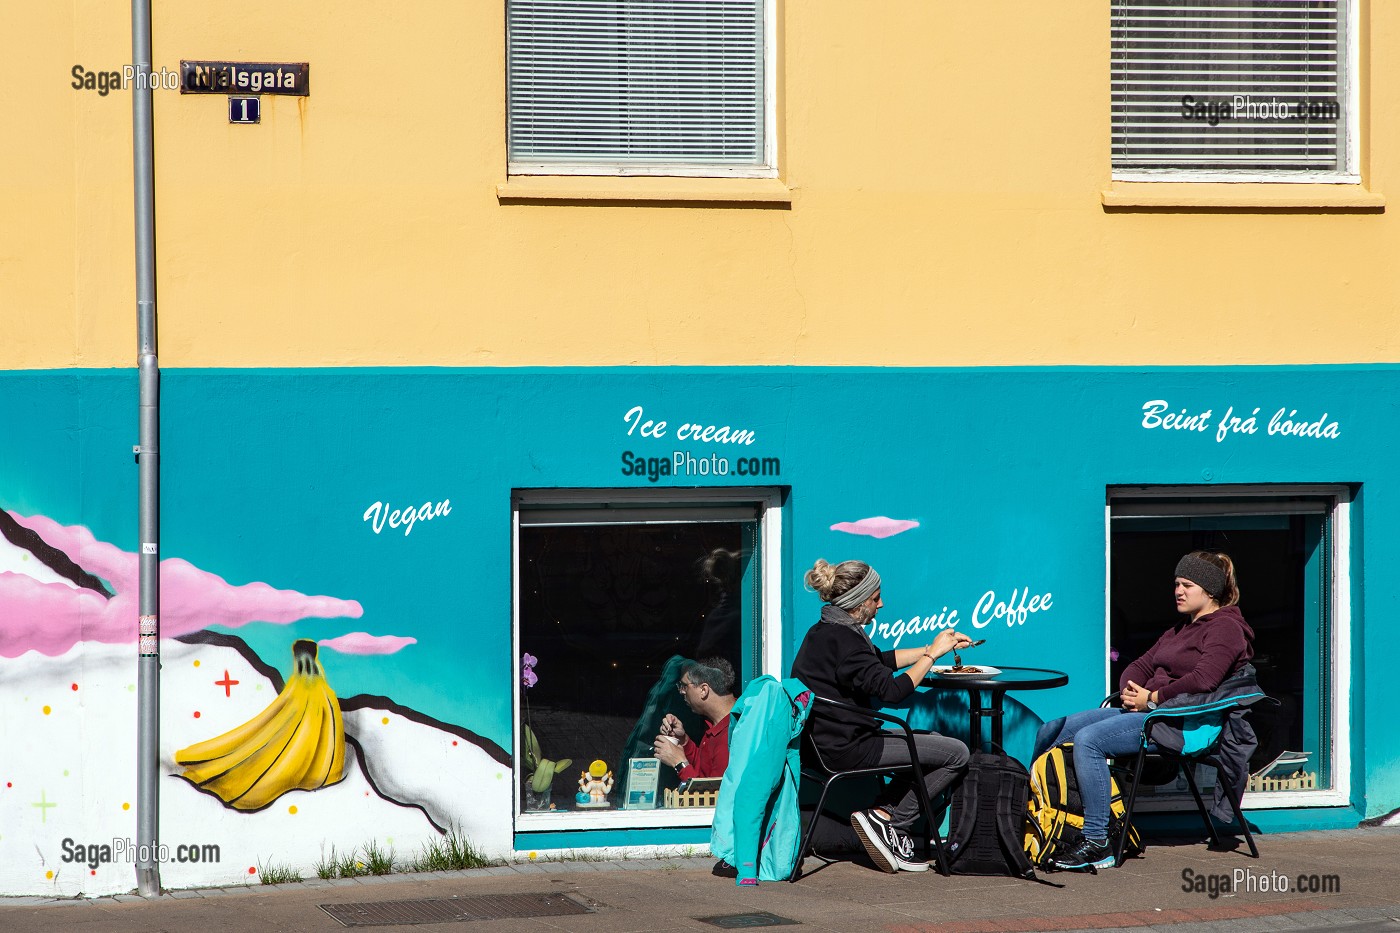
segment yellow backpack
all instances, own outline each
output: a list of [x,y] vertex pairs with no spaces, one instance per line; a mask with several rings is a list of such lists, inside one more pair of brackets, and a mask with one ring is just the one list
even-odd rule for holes
[[[1030,770],[1030,796],[1024,841],[1024,848],[1032,864],[1044,868],[1049,867],[1052,859],[1076,845],[1081,839],[1084,820],[1082,804],[1073,763],[1073,742],[1066,742],[1050,749],[1035,759]],[[1110,842],[1116,840],[1126,816],[1126,810],[1116,781],[1110,775]],[[1144,851],[1139,833],[1130,825],[1122,854],[1126,858]]]

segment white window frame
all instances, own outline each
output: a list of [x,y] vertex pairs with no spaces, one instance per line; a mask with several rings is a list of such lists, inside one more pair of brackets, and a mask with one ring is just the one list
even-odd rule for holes
[[[777,118],[777,59],[776,34],[777,0],[763,0],[763,73],[764,77],[763,122],[763,160],[761,164],[733,165],[717,165],[686,163],[585,163],[508,161],[508,176],[612,176],[616,177],[645,176],[732,178],[772,178],[778,175]],[[509,112],[506,113],[507,135],[509,131]]]
[[[1336,484],[1252,484],[1211,486],[1109,486],[1105,508],[1105,580],[1111,580],[1111,557],[1113,500],[1118,497],[1173,499],[1248,499],[1252,497],[1305,496],[1333,498],[1330,623],[1334,663],[1331,675],[1332,788],[1309,791],[1244,792],[1242,806],[1245,810],[1289,809],[1320,807],[1348,807],[1352,805],[1351,704],[1352,635],[1350,554],[1352,493],[1349,486]],[[1109,665],[1111,613],[1111,592],[1106,585],[1104,609],[1104,696],[1116,691]],[[1135,806],[1145,812],[1181,810],[1180,797],[1155,798],[1143,796]],[[1151,512],[1157,516],[1196,514],[1203,516],[1239,513],[1185,512]]]
[[1345,17],[1343,54],[1347,57],[1341,69],[1345,84],[1338,98],[1345,110],[1343,148],[1344,164],[1341,169],[1330,171],[1309,171],[1284,174],[1256,170],[1202,169],[1113,169],[1111,176],[1114,182],[1325,184],[1360,184],[1360,137],[1361,101],[1359,71],[1361,65],[1360,42],[1360,0],[1344,0]]
[[[711,487],[707,488],[625,489],[576,488],[572,489],[517,489],[512,496],[512,664],[517,665],[522,649],[520,643],[520,568],[519,553],[522,506],[531,511],[552,506],[593,508],[613,506],[621,509],[646,510],[690,506],[675,517],[697,521],[694,510],[740,503],[759,506],[760,566],[761,587],[760,672],[782,678],[782,575],[783,491],[772,487]],[[513,730],[512,791],[514,831],[520,833],[607,829],[613,830],[711,826],[714,808],[682,808],[642,810],[613,809],[601,812],[571,813],[531,813],[523,810],[521,781],[522,713],[518,675],[511,677]],[[657,520],[672,523],[673,517]]]

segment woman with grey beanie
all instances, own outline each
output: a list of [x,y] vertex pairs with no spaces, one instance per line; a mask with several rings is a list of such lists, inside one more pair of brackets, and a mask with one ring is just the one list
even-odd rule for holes
[[[824,600],[819,623],[810,628],[795,658],[791,673],[818,696],[876,710],[908,699],[940,655],[972,644],[967,635],[945,629],[926,647],[881,651],[875,647],[865,629],[882,606],[880,575],[861,561],[846,561],[834,566],[820,559],[805,576],[805,583]],[[810,717],[811,736],[826,761],[842,769],[909,763],[909,747],[902,738],[885,737],[874,717],[818,705]],[[919,816],[918,796],[912,785],[893,806],[878,806],[851,814],[851,823],[874,862],[884,871],[927,871],[928,863],[915,859],[909,829]],[[965,770],[970,755],[964,742],[934,733],[916,733],[914,739],[930,799],[945,789]]]
[[1181,695],[1209,693],[1245,666],[1252,657],[1254,633],[1238,608],[1239,590],[1232,560],[1224,553],[1196,551],[1182,557],[1175,570],[1174,594],[1177,610],[1186,620],[1164,633],[1148,651],[1127,667],[1120,678],[1121,708],[1094,709],[1047,722],[1036,735],[1035,757],[1061,742],[1074,740],[1074,766],[1084,810],[1083,840],[1076,848],[1051,862],[1057,869],[1084,870],[1111,867],[1116,863],[1108,838],[1111,799],[1107,758],[1136,753],[1147,712]]

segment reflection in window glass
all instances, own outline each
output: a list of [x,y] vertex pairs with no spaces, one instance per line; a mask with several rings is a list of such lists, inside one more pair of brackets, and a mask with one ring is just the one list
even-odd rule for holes
[[[647,758],[663,717],[671,712],[681,719],[692,739],[703,737],[706,724],[688,708],[676,688],[683,660],[722,657],[731,663],[742,685],[757,671],[757,521],[729,521],[521,525],[519,539],[519,643],[530,673],[522,672],[522,807],[529,812],[624,808],[629,758]],[[585,803],[576,800],[582,774],[597,760],[612,774],[610,791]],[[674,770],[659,767],[654,806],[664,806],[664,791],[678,784]],[[571,764],[550,777],[539,772],[567,759]]]

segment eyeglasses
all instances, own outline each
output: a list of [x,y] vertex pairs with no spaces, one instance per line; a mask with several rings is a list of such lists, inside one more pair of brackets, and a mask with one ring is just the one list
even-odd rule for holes
[[687,689],[695,685],[683,679],[676,684],[677,692],[684,695]]

